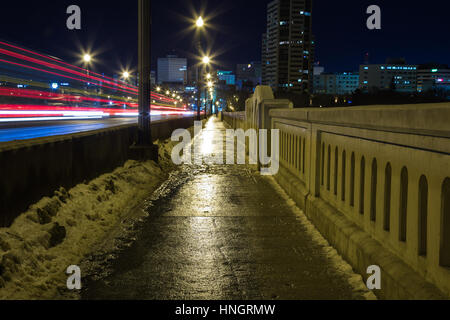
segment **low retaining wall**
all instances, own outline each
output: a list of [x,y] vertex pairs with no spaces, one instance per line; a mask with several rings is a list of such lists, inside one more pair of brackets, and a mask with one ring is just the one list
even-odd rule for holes
[[[0,227],[8,227],[18,215],[27,210],[30,205],[38,201],[43,197],[52,195],[60,186],[69,189],[78,184],[95,178],[124,164],[130,157],[130,146],[134,143],[137,133],[137,125],[128,125],[81,133],[0,144]],[[169,138],[174,130],[181,128],[188,128],[193,126],[194,118],[183,118],[159,121],[152,123],[152,135],[155,140]]]

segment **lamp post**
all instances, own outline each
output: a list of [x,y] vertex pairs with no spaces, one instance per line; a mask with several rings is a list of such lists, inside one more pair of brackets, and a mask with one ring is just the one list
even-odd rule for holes
[[139,100],[138,137],[136,143],[132,148],[132,156],[137,160],[158,160],[158,147],[153,144],[151,129],[151,48],[151,0],[138,0],[138,48],[139,96]]
[[150,72],[151,74],[150,66],[151,56],[150,48],[151,26],[151,4],[150,0],[138,0],[139,22],[138,20],[139,27],[138,36],[139,46],[139,59],[138,63],[139,75],[139,117],[138,140],[138,145],[152,145],[152,140],[150,126],[151,121],[150,108]]
[[86,66],[87,74],[89,77],[89,65],[92,60],[92,59],[91,55],[86,53],[85,55],[84,53],[83,60]]
[[[211,79],[211,74],[209,73],[206,74],[206,80],[207,78],[208,82],[205,82],[205,97],[204,95],[205,116],[207,116],[207,108],[208,104],[207,103],[208,97],[208,93],[209,83],[212,82],[208,79]],[[207,56],[202,57],[203,69],[206,73],[207,72],[207,68],[211,61],[211,59]],[[202,73],[203,75],[203,72]]]
[[[200,73],[198,65],[197,64],[196,70],[197,90],[197,104],[196,102],[197,108],[197,120],[201,122],[201,112],[200,108],[201,104],[201,80]],[[204,21],[202,17],[199,17],[196,21],[196,25],[197,29],[200,29],[204,27]],[[198,52],[200,53],[201,51],[201,41],[198,35],[196,41],[196,43]]]

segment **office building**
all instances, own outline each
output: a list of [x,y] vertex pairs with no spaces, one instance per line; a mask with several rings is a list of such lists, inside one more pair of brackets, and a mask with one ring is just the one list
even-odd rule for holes
[[336,94],[341,95],[351,94],[359,88],[359,73],[357,72],[344,72],[342,73],[337,73],[336,76]]
[[361,65],[359,75],[360,75],[359,86],[363,91],[370,91],[375,89],[380,90],[391,89],[400,92],[415,92],[417,89],[417,65],[397,64],[371,64],[369,65]]
[[267,17],[267,30],[266,35],[263,39],[263,59],[265,62],[263,84],[269,85],[275,90],[281,90],[299,93],[308,93],[312,92],[314,49],[314,43],[312,33],[312,0],[274,0],[268,4]]
[[226,85],[235,85],[236,83],[236,76],[231,72],[233,71],[223,71],[219,70],[218,72],[217,70],[217,76],[219,81],[224,81]]
[[313,80],[314,78],[314,84],[313,86],[315,95],[316,94],[336,94],[336,76],[335,74],[325,73],[321,73],[317,75],[314,75]]
[[313,70],[313,75],[315,75],[313,76],[320,75],[325,72],[325,68],[324,67],[317,64],[318,65],[314,65]]
[[158,59],[158,71],[157,76],[159,84],[182,84],[186,83],[187,79],[187,58],[180,58],[175,55],[168,55],[167,57]]
[[266,70],[268,53],[268,40],[267,35],[265,32],[262,37],[262,53],[261,58],[262,56],[261,65],[261,84],[265,84],[262,82],[267,78],[266,74]]
[[446,65],[442,65],[428,64],[419,66],[417,72],[417,92],[424,92],[432,90],[441,90],[450,91],[450,68]]
[[314,94],[325,94],[342,95],[346,95],[351,94],[358,89],[359,85],[359,72],[352,72],[334,73],[334,74],[318,72],[322,70],[317,70],[318,74],[314,74]]

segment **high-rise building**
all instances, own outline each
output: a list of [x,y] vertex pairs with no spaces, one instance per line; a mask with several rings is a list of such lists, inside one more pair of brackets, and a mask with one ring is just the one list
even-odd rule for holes
[[359,80],[360,82],[359,87],[364,91],[369,91],[375,89],[392,89],[399,92],[415,92],[417,89],[417,65],[397,64],[372,64],[368,65],[360,65]]
[[187,79],[187,58],[180,58],[175,55],[169,55],[165,58],[158,58],[158,71],[157,75],[159,84],[168,83],[166,84],[171,84],[175,83],[182,84],[186,83]]
[[261,65],[261,83],[264,84],[263,82],[266,77],[266,71],[268,52],[268,42],[267,33],[264,33],[262,37],[262,56]]
[[312,93],[313,77],[314,45],[312,30],[312,0],[274,0],[268,4],[267,17],[267,30],[266,35],[263,39],[263,59],[265,62],[263,72],[264,76],[262,84],[269,85],[275,90],[283,90],[298,93]]

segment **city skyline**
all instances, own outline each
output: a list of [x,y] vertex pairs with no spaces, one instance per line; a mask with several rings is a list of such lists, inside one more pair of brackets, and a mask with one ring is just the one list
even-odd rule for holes
[[[412,5],[411,1],[378,1],[382,11],[382,31],[369,31],[364,24],[368,16],[365,11],[371,1],[348,1],[346,4],[313,2],[313,33],[316,39],[315,60],[325,67],[325,72],[356,71],[363,62],[365,53],[370,53],[370,63],[384,63],[385,59],[391,57],[403,57],[411,64],[419,64],[431,62],[449,64],[450,45],[441,39],[440,30],[444,30],[447,25],[445,14],[449,5],[445,3],[430,2],[426,8]],[[111,6],[102,1],[90,2],[82,0],[77,2],[82,10],[82,31],[70,31],[65,28],[67,1],[62,1],[50,7],[32,3],[28,5],[29,10],[21,10],[20,4],[8,4],[9,9],[0,13],[0,25],[9,32],[0,35],[2,39],[15,42],[32,49],[36,49],[74,63],[81,48],[90,48],[97,53],[98,62],[93,67],[102,72],[107,72],[111,69],[118,70],[122,67],[134,67],[137,63],[136,51],[128,49],[137,46],[136,25],[137,12],[134,7]],[[214,51],[220,54],[216,60],[220,69],[234,69],[236,64],[261,60],[261,36],[266,28],[266,18],[267,4],[271,1],[249,0],[236,6],[229,2],[220,4],[216,1],[193,1],[187,4],[182,1],[172,1],[170,6],[165,2],[153,1],[153,31],[152,64],[155,71],[157,58],[163,57],[175,49],[179,55],[192,59],[195,50],[192,46],[193,34],[187,31],[189,24],[186,19],[203,9],[206,16],[212,16],[211,23],[215,29],[209,31],[210,39],[208,47],[214,47]],[[239,19],[243,12],[251,12],[251,19]],[[54,19],[41,18],[51,15]],[[5,27],[14,24],[14,29]],[[27,23],[18,24],[19,19]]]

